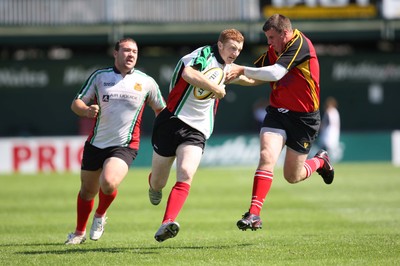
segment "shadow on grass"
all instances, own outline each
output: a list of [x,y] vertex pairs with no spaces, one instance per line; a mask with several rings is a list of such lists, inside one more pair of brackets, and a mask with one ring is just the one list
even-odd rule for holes
[[228,245],[224,245],[184,246],[162,246],[140,247],[111,247],[87,248],[83,245],[80,245],[79,248],[75,246],[73,247],[64,245],[57,243],[55,244],[47,243],[45,244],[24,244],[8,245],[11,246],[63,246],[64,248],[60,250],[49,250],[29,251],[25,251],[17,252],[14,254],[23,255],[30,255],[53,254],[57,255],[66,254],[75,254],[91,253],[95,252],[100,253],[124,253],[128,252],[140,254],[152,254],[157,253],[158,250],[178,249],[197,250],[203,250],[212,249],[216,250],[225,249],[231,249],[241,247],[245,247],[253,244],[244,244]]

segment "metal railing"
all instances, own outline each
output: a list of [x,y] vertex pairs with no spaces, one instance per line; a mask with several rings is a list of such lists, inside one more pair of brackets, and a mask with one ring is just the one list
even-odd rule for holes
[[90,24],[141,23],[185,22],[236,21],[256,21],[260,19],[261,15],[260,11],[259,0],[0,0],[0,25],[7,26],[40,26]]

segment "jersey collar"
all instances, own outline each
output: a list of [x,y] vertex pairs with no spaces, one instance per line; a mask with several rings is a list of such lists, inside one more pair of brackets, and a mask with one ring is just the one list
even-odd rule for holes
[[[114,65],[113,67],[113,71],[118,74],[122,74],[121,73]],[[134,73],[134,70],[136,69],[132,68],[131,70],[126,73],[126,74],[130,74]]]
[[225,65],[225,63],[220,54],[218,48],[217,44],[215,44],[212,46],[212,50],[215,56],[215,57],[220,64]]

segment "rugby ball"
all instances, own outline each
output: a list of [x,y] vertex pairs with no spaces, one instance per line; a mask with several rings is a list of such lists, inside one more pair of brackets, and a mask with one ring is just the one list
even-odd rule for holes
[[[224,78],[224,72],[221,68],[217,67],[215,67],[209,69],[202,73],[206,76],[206,78],[215,83],[219,85],[223,80]],[[193,92],[196,99],[203,100],[211,97],[213,93],[209,91],[202,88],[196,87],[195,87]]]

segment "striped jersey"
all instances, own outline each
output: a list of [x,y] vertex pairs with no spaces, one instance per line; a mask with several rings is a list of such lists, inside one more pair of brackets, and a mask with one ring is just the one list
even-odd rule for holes
[[[188,66],[196,66],[200,72],[204,72],[212,68],[217,67],[222,68],[225,74],[230,66],[231,65],[225,65],[225,63],[218,51],[217,45],[211,46],[209,45],[198,48],[180,59],[177,64],[174,70],[169,89],[170,91],[167,101],[167,108],[172,114],[193,128],[194,128],[203,133],[207,140],[213,132],[214,124],[214,120],[218,105],[218,99],[211,98],[199,99],[195,97],[194,90],[194,86],[185,81],[181,76],[184,68]],[[225,75],[221,83],[223,83]]]
[[271,65],[276,63],[281,65],[289,71],[283,78],[275,82],[270,82],[272,90],[270,96],[270,105],[277,108],[282,108],[298,112],[314,112],[319,110],[320,104],[320,72],[318,59],[313,45],[309,39],[299,30],[295,29],[293,39],[287,44],[284,51],[278,56],[271,45],[268,51],[255,61],[256,67]]
[[99,104],[99,112],[92,130],[87,139],[91,144],[99,148],[104,148],[113,146],[128,147],[139,150],[141,120],[145,105],[147,104],[154,110],[159,110],[166,106],[158,86],[153,78],[138,70],[134,69],[123,78],[120,73],[114,66],[109,68],[99,69],[92,73],[81,88],[75,99],[80,99],[87,104]]

